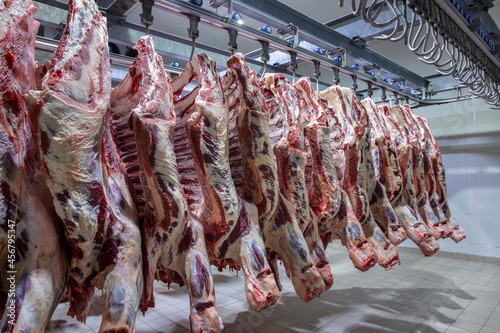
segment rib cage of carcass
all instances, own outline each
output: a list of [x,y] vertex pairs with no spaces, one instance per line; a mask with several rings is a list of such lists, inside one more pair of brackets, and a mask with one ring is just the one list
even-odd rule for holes
[[[195,55],[181,75],[170,81],[150,36],[141,37],[134,49],[139,53],[119,86],[111,88],[106,22],[93,0],[71,0],[66,28],[50,65],[38,66],[34,60],[34,43],[38,25],[34,19],[35,9],[29,0],[3,1],[0,14],[0,242],[0,299],[7,301],[0,308],[1,332],[43,332],[59,302],[69,302],[69,314],[84,322],[92,302],[95,288],[101,289],[104,300],[100,332],[134,332],[137,311],[154,307],[154,280],[188,286],[192,332],[220,332],[223,328],[218,312],[210,265],[243,271],[247,301],[255,311],[263,311],[278,301],[281,288],[277,262],[281,262],[298,296],[307,303],[332,286],[333,278],[325,249],[332,240],[340,238],[356,268],[365,271],[377,263],[388,270],[400,261],[396,247],[408,237],[428,256],[440,249],[436,239],[449,237],[458,242],[466,236],[452,217],[448,202],[444,167],[438,146],[424,118],[414,114],[409,106],[375,105],[371,99],[359,101],[350,89],[334,86],[320,93],[314,90],[308,77],[291,84],[283,74],[268,74],[260,79],[239,53],[227,61],[228,72],[221,78],[214,62],[205,54]],[[16,294],[7,294],[6,271],[16,271]],[[14,259],[9,254],[9,221],[16,221]],[[196,79],[196,88],[179,98],[186,86]],[[10,320],[7,304],[14,304],[15,321]]]

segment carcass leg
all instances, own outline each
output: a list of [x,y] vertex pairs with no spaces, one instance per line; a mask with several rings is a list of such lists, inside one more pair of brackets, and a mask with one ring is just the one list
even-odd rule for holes
[[445,238],[449,237],[452,231],[448,231],[443,228],[439,219],[434,212],[427,199],[427,194],[424,200],[423,198],[424,204],[419,204],[419,214],[422,218],[428,227],[432,236],[437,240],[441,238]]
[[338,212],[336,218],[338,222],[333,225],[330,232],[340,238],[344,246],[348,249],[350,258],[356,268],[364,272],[376,264],[376,257],[372,246],[369,244],[361,226],[355,216],[350,202],[348,198],[347,193],[342,190],[341,193],[341,204]]
[[[308,246],[296,222],[292,222],[293,218],[293,210],[288,201],[280,193],[279,203],[275,218],[275,223],[266,227],[269,228],[275,228],[279,227],[280,233],[273,232],[265,234],[274,236],[271,238],[265,238],[266,245],[272,249],[279,249],[280,258],[285,266],[288,275],[291,279],[295,290],[298,296],[306,302],[317,296],[324,290],[325,286],[323,278],[319,273],[317,269],[314,269]],[[277,267],[271,266],[273,273],[277,275]],[[276,264],[276,260],[274,260],[274,265]]]
[[206,249],[204,237],[198,237],[203,234],[203,229],[200,223],[189,216],[189,224],[191,227],[192,235],[191,237],[194,242],[189,245],[184,254],[180,258],[180,264],[184,263],[184,272],[179,272],[187,284],[189,291],[191,308],[190,313],[190,322],[192,332],[222,332],[223,325],[215,306],[215,298],[213,280],[210,270],[210,264],[206,254]]
[[407,238],[405,230],[401,226],[387,196],[384,186],[377,180],[375,188],[373,192],[371,201],[370,202],[370,208],[374,218],[392,244],[397,245],[403,242]]
[[[69,266],[68,257],[62,235],[58,230],[57,217],[53,216],[39,198],[35,197],[32,193],[38,193],[30,184],[26,185],[28,180],[23,179],[25,186],[21,189],[25,215],[21,221],[15,221],[17,225],[15,249],[19,260],[15,265],[15,269],[10,268],[5,271],[17,271],[13,280],[7,280],[11,275],[4,276],[9,283],[16,283],[14,295],[8,299],[7,306],[0,325],[0,332],[24,332],[43,333],[53,313],[66,289]],[[9,306],[13,300],[15,307],[15,311],[12,317]]]
[[143,289],[143,279],[141,249],[141,239],[138,227],[133,222],[123,223],[123,230],[121,235],[122,243],[118,259],[114,268],[108,275],[103,286],[103,294],[104,306],[101,325],[99,332],[106,332],[110,333],[114,332],[133,333],[135,325],[136,313],[138,309]]
[[279,291],[273,277],[270,266],[266,259],[265,247],[261,237],[259,227],[251,221],[258,221],[258,215],[257,209],[254,205],[243,202],[242,211],[247,211],[249,222],[249,231],[245,234],[240,236],[233,245],[229,245],[228,252],[228,257],[233,258],[238,258],[237,261],[244,273],[246,284],[245,289],[248,302],[257,313],[276,303],[279,298]]
[[392,206],[394,210],[399,221],[405,230],[408,237],[416,244],[418,244],[426,238],[430,237],[430,233],[427,227],[419,220],[419,216],[409,207],[402,195]]
[[440,207],[444,213],[453,231],[450,237],[452,239],[457,243],[466,238],[466,235],[464,231],[456,222],[456,221],[451,214],[447,200],[445,200],[440,206]]
[[377,258],[377,263],[381,266],[388,270],[398,263],[400,263],[399,259],[399,255],[397,250],[395,246],[389,241],[380,228],[375,222],[372,215],[370,213],[366,221],[362,225],[363,229],[368,241],[372,246]]

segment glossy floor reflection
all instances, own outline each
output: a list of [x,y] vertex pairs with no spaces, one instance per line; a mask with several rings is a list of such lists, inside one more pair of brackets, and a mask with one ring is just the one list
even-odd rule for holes
[[[332,289],[323,293],[321,297],[306,304],[295,295],[293,288],[281,267],[280,271],[283,287],[282,297],[279,304],[258,314],[252,311],[246,302],[243,278],[235,272],[228,271],[218,272],[213,268],[217,306],[227,333],[322,332],[474,332],[490,333],[500,331],[500,265],[442,257],[426,258],[422,255],[400,252],[402,265],[388,272],[377,266],[364,273],[355,269],[349,259],[346,251],[340,245],[332,244],[327,251],[335,280]],[[189,332],[189,302],[186,288],[173,286],[169,289],[162,282],[155,285],[156,307],[148,311],[145,316],[138,314],[136,333],[155,332]],[[46,332],[54,333],[69,332],[98,332],[102,305],[101,298],[97,292],[86,326],[65,315],[69,306],[62,304],[58,307]]]

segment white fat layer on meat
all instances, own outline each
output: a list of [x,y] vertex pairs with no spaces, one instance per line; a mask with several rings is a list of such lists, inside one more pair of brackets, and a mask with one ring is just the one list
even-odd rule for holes
[[[103,109],[102,112],[89,112],[90,110],[76,108],[72,105],[68,105],[58,98],[59,93],[48,90],[37,92],[30,92],[30,98],[41,99],[45,101],[39,120],[41,132],[46,133],[50,143],[47,154],[42,155],[49,174],[49,187],[54,197],[67,191],[67,202],[63,204],[55,201],[56,212],[63,219],[75,220],[74,216],[77,216],[74,228],[66,230],[68,237],[76,240],[80,235],[86,240],[78,245],[85,253],[90,254],[94,246],[93,240],[97,231],[98,211],[87,210],[88,202],[93,194],[86,190],[92,181],[96,180],[102,183],[102,171],[99,163],[101,159],[100,148],[94,149],[94,147],[100,147]],[[83,272],[93,269],[84,267],[86,263],[74,258],[72,265],[81,266]]]
[[6,2],[9,0],[0,0],[0,11],[2,11],[0,17],[0,43],[4,40],[12,25],[22,16],[26,14],[27,10],[34,7],[31,0],[22,0],[10,1],[10,6],[6,8]]
[[[34,105],[39,99],[44,101],[39,118],[40,141],[43,133],[48,138],[49,146],[45,148],[45,142],[39,142],[40,147],[48,152],[41,154],[48,174],[48,184],[53,197],[56,211],[61,218],[74,222],[74,227],[65,229],[68,238],[84,240],[77,245],[84,253],[84,258],[89,258],[91,265],[77,258],[72,258],[72,268],[78,267],[83,274],[76,279],[85,278],[100,264],[94,260],[99,248],[93,241],[96,235],[98,224],[99,204],[90,211],[88,203],[93,194],[88,190],[92,182],[103,184],[102,158],[101,153],[103,117],[107,109],[110,89],[110,77],[109,64],[101,64],[102,52],[107,53],[107,40],[106,21],[102,16],[97,24],[90,26],[94,16],[99,13],[97,5],[91,1],[77,1],[74,5],[74,17],[69,18],[70,32],[68,38],[71,42],[65,47],[62,60],[49,70],[43,82],[44,90],[29,92],[28,101]],[[55,86],[46,87],[45,83],[49,76],[60,70],[69,59],[81,56],[68,45],[80,44],[87,31],[92,31],[93,37],[88,49],[91,53],[89,62],[81,67],[81,74],[78,81],[73,80],[73,70],[63,70],[63,76]],[[94,110],[87,102],[92,93],[91,89],[99,89],[101,84],[100,77],[104,86],[104,90]],[[61,202],[57,196],[62,196],[66,202]],[[76,50],[81,51],[80,47],[76,45]],[[70,100],[66,96],[75,99]]]
[[[53,89],[60,90],[69,97],[82,104],[87,104],[92,96],[97,92],[101,91],[102,85],[111,87],[111,76],[107,75],[103,77],[99,74],[102,70],[95,70],[104,67],[109,67],[109,63],[102,63],[103,52],[107,51],[107,19],[101,16],[94,25],[92,22],[95,16],[99,14],[99,9],[92,0],[79,0],[74,6],[78,9],[74,11],[75,17],[71,18],[68,23],[69,32],[66,45],[62,51],[62,57],[47,74],[44,78],[43,85],[50,79],[52,75],[59,75],[57,71],[62,71],[63,76],[55,85]],[[67,63],[78,57],[82,57],[82,52],[88,52],[87,56],[89,61],[85,64],[81,62],[81,68],[76,69],[83,74],[74,79],[75,72],[71,70],[64,70]],[[89,38],[90,34],[92,39],[88,47],[88,51],[82,49],[82,40]],[[107,99],[107,95],[103,98]]]

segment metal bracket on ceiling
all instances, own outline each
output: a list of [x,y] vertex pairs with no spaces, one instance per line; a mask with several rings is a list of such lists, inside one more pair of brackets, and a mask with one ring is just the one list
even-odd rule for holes
[[495,55],[499,53],[500,53],[500,34],[494,33],[490,33],[489,37],[494,43],[494,49],[490,52]]
[[406,79],[402,77],[398,77],[400,78],[393,79],[392,81],[395,86],[401,89],[403,89],[406,85]]
[[229,38],[228,47],[229,45],[228,49],[233,55],[236,50],[237,50],[237,45],[236,40],[238,35],[238,31],[233,29],[228,29]]
[[372,65],[363,67],[363,72],[373,77],[378,79],[380,75],[379,74],[381,67],[375,64]]
[[482,9],[480,5],[479,5],[475,2],[474,2],[469,5],[469,9],[472,13],[472,23],[470,27],[469,25],[469,30],[472,31],[477,31],[480,27],[481,26],[480,19]]
[[314,75],[317,79],[321,74],[320,67],[320,62],[316,60],[313,60],[314,70]]
[[145,34],[148,35],[149,33],[149,28],[153,23],[154,18],[152,14],[152,9],[154,5],[154,0],[140,0],[142,5],[142,13],[140,14],[141,20],[141,25],[142,23],[145,27]]
[[334,50],[328,50],[327,49],[326,54],[328,58],[341,64],[342,68],[343,67],[345,66],[346,54],[346,50],[342,48],[338,47]]
[[198,38],[199,36],[198,24],[200,20],[200,17],[193,15],[189,15],[191,14],[187,15],[189,19],[189,23],[188,34],[189,38],[194,39]]
[[221,6],[225,4],[225,3],[229,1],[227,0],[213,0],[209,1],[209,6],[214,8],[216,9]]
[[334,73],[333,81],[334,85],[338,85],[340,82],[340,76],[339,69],[337,68],[332,68],[332,69]]
[[54,35],[52,39],[59,40],[62,36],[63,33],[66,26],[66,22],[60,22],[59,25],[56,30],[56,34]]
[[277,34],[283,37],[287,34],[291,34],[293,36],[292,43],[292,47],[295,48],[297,47],[299,43],[298,34],[298,27],[292,23],[289,23],[286,28],[277,30]]
[[368,42],[362,38],[358,36],[356,36],[352,38],[351,43],[355,45],[360,48],[364,49],[368,44]]

